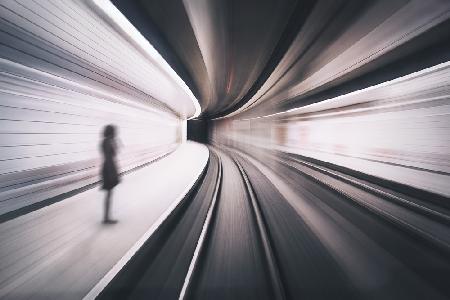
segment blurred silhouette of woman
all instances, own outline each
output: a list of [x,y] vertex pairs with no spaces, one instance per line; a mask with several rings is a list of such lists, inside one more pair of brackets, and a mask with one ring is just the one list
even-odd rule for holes
[[119,176],[115,160],[115,157],[117,152],[117,148],[115,139],[116,131],[114,125],[108,125],[104,127],[103,135],[104,137],[101,146],[102,151],[104,159],[102,169],[102,189],[106,190],[106,195],[104,205],[104,216],[103,223],[108,224],[112,224],[118,222],[110,218],[110,214],[111,200],[112,190],[119,182]]

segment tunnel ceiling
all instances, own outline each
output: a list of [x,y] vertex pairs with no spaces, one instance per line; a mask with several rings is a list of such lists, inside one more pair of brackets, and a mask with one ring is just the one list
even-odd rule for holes
[[[114,4],[153,45],[184,80],[199,100],[201,105],[203,118],[264,115],[308,104],[387,80],[448,58],[449,48],[448,36],[449,28],[450,2],[436,0],[426,1],[406,1],[402,0],[376,1],[344,0],[329,1],[263,0],[200,0],[196,1],[168,0],[112,0]],[[420,56],[421,63],[410,64]],[[426,49],[439,49],[440,53],[431,52]]]

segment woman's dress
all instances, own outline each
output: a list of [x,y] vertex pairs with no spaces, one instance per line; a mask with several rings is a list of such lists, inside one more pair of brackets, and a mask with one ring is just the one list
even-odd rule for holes
[[119,177],[115,161],[115,157],[116,153],[115,145],[113,139],[109,138],[105,138],[102,143],[102,151],[104,156],[104,160],[101,174],[103,183],[101,188],[105,190],[110,190],[114,188],[119,182]]

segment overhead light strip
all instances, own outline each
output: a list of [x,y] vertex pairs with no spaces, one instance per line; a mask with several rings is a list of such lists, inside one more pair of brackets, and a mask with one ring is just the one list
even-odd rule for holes
[[192,119],[198,117],[202,111],[198,100],[186,84],[170,66],[152,45],[148,41],[128,20],[109,0],[92,0],[96,7],[102,11],[118,26],[144,51],[157,62],[162,69],[183,89],[191,100],[195,109],[195,114],[187,119]]
[[448,68],[450,68],[450,61],[441,63],[431,67],[427,68],[393,79],[362,89],[356,90],[352,92],[318,102],[303,106],[290,109],[286,111],[279,112],[267,115],[241,119],[238,120],[244,121],[255,120],[253,119],[269,118],[287,114],[301,112],[304,110],[313,108],[317,107],[319,112],[321,106],[327,105],[329,104],[338,103],[347,97],[356,95],[395,84],[413,79],[422,76]]

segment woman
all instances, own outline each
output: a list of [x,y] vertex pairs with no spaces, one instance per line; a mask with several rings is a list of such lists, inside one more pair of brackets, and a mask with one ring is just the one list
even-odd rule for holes
[[115,140],[115,127],[112,125],[107,125],[104,129],[103,134],[104,138],[102,142],[101,147],[104,158],[102,170],[102,189],[106,190],[106,194],[104,206],[104,218],[103,223],[108,224],[112,224],[118,221],[110,219],[110,214],[111,198],[112,190],[119,182],[119,177],[115,161],[116,151],[117,153],[117,148]]

